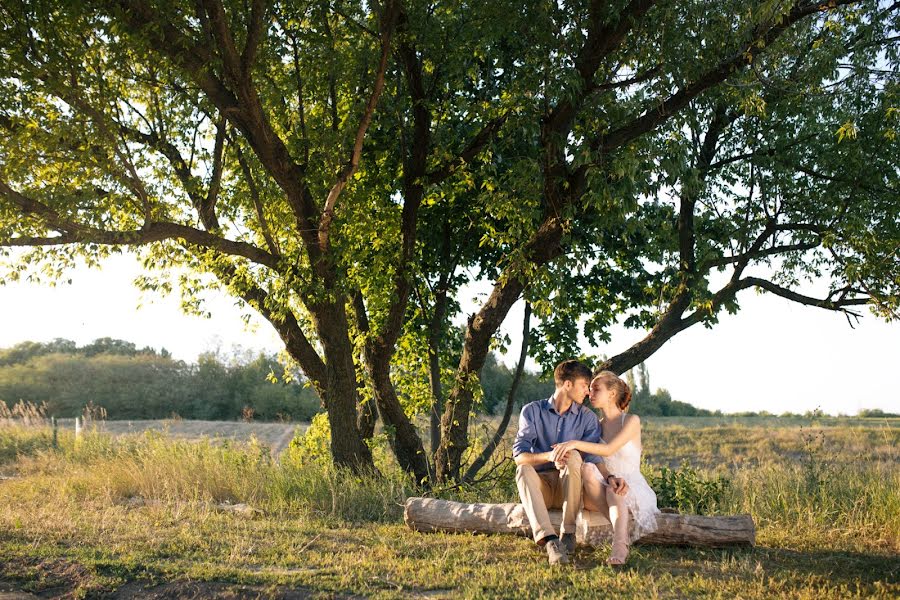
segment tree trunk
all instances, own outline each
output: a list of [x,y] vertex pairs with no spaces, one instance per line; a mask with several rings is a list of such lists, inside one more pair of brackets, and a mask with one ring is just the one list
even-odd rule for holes
[[441,422],[441,444],[435,458],[435,471],[439,481],[459,480],[462,457],[468,445],[468,422],[474,399],[474,390],[479,385],[478,374],[484,365],[492,338],[501,325],[512,305],[517,301],[528,282],[524,273],[530,268],[546,264],[561,254],[563,229],[562,223],[558,218],[551,216],[544,221],[527,246],[525,255],[529,264],[519,264],[508,268],[479,312],[471,316],[466,331],[463,351],[457,371],[455,385],[447,400]]
[[[405,503],[404,520],[410,528],[422,532],[466,532],[511,534],[531,536],[531,529],[523,505],[514,503],[496,504],[469,504],[430,498],[411,497]],[[755,546],[755,525],[750,515],[723,516],[704,516],[661,513],[657,518],[657,530],[639,539],[637,543],[707,547],[746,546]],[[595,546],[608,543],[612,536],[612,527],[608,520],[598,513],[585,511],[580,514],[575,536],[580,543]],[[554,527],[558,528],[562,519],[560,510],[551,510],[550,514]]]
[[375,399],[371,399],[365,402],[361,402],[358,409],[358,427],[362,438],[369,441],[373,436],[377,421],[378,415]]
[[406,471],[413,474],[419,484],[428,482],[430,478],[428,460],[421,440],[412,423],[403,410],[390,377],[389,353],[387,357],[377,350],[368,357],[369,370],[373,380],[378,410],[385,426],[390,429],[389,440],[393,451],[401,467]]
[[474,480],[478,473],[485,465],[493,454],[506,432],[511,417],[517,390],[523,373],[528,351],[530,328],[531,304],[526,301],[524,312],[523,336],[519,360],[511,383],[503,416],[496,431],[479,456],[469,467],[464,476],[463,481],[470,482]]
[[440,368],[440,346],[448,298],[447,290],[440,285],[436,294],[434,311],[430,324],[428,341],[429,349],[429,382],[433,398],[430,414],[430,440],[432,457],[436,455],[440,446],[441,435],[440,426],[440,420],[444,402]]
[[371,452],[365,443],[359,428],[357,408],[358,402],[357,383],[352,346],[350,342],[347,316],[342,303],[319,305],[311,311],[320,340],[325,358],[325,384],[321,392],[327,411],[331,432],[331,450],[335,464],[357,470],[374,469]]

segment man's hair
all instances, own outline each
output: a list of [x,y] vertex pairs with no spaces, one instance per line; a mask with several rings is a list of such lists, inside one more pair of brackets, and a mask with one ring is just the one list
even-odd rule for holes
[[566,381],[574,381],[578,379],[582,379],[591,380],[591,370],[584,364],[576,360],[566,360],[557,365],[554,371],[554,382],[557,387],[561,386]]

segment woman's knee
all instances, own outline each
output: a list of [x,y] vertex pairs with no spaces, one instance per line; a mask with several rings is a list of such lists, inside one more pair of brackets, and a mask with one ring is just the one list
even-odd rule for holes
[[607,487],[606,490],[606,497],[608,505],[617,507],[620,511],[627,509],[624,495],[620,495],[614,492],[611,488]]

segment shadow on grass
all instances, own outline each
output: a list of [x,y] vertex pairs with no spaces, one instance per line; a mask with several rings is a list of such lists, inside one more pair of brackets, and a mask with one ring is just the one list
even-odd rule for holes
[[76,561],[55,558],[39,560],[19,559],[0,566],[0,596],[24,600],[34,598],[89,597],[117,600],[134,599],[148,600],[153,599],[195,600],[200,598],[300,600],[310,598],[356,599],[362,596],[337,592],[328,592],[295,585],[256,584],[236,581],[220,580],[208,581],[166,577],[166,574],[139,567],[130,568],[117,564],[106,565],[101,563],[86,565]]
[[[640,546],[635,548],[626,568],[630,571],[648,575],[665,571],[674,575],[692,573],[719,577],[754,578],[763,577],[787,581],[815,577],[825,579],[832,585],[845,584],[851,588],[857,585],[872,586],[878,583],[893,585],[900,584],[900,556],[893,554],[866,553],[842,550],[826,550],[818,549],[806,551],[759,546],[751,548],[729,549],[705,549],[653,546]],[[584,563],[604,564],[605,552],[598,549]]]

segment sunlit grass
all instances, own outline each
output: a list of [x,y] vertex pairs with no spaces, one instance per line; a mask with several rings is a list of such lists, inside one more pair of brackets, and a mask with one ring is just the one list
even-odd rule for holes
[[[636,547],[626,572],[614,572],[603,564],[609,549],[578,549],[573,568],[551,572],[530,540],[506,536],[417,534],[402,524],[402,500],[418,492],[383,459],[380,475],[358,476],[289,453],[276,462],[262,445],[179,441],[157,434],[116,438],[89,434],[77,442],[70,433],[61,434],[55,449],[49,431],[0,426],[0,473],[16,476],[0,484],[0,580],[36,592],[63,590],[76,596],[102,596],[136,580],[147,586],[183,581],[252,586],[257,593],[280,585],[328,594],[358,594],[377,597],[597,597],[598,593],[635,598],[700,596],[755,598],[895,597],[900,591],[900,472],[887,451],[880,460],[857,460],[848,444],[810,442],[797,430],[796,456],[728,463],[728,467],[700,468],[703,476],[726,476],[731,484],[713,512],[751,514],[758,526],[757,548],[724,550]],[[516,500],[508,462],[495,470],[496,479],[473,488],[444,489],[441,495],[471,501]],[[222,503],[246,503],[262,512],[248,517],[222,510]],[[677,443],[675,453],[692,443],[697,448],[713,434],[705,428]],[[750,428],[739,437],[719,440],[720,447],[753,439],[765,432]],[[855,440],[854,431],[836,430],[833,440]],[[652,431],[657,444],[667,431]],[[895,430],[887,430],[887,441],[897,439]]]

